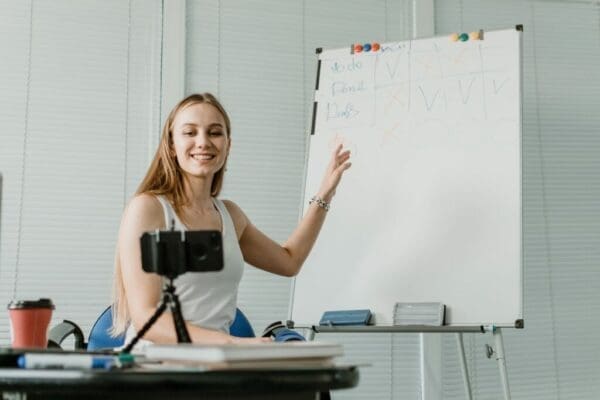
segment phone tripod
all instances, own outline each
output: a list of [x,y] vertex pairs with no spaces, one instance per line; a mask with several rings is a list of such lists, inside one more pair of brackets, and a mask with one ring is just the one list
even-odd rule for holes
[[124,353],[130,353],[135,345],[147,332],[164,312],[168,306],[172,314],[178,343],[191,343],[190,337],[181,312],[180,302],[176,293],[175,292],[176,288],[173,284],[173,278],[169,278],[162,290],[162,301],[154,313],[132,340],[122,351]]

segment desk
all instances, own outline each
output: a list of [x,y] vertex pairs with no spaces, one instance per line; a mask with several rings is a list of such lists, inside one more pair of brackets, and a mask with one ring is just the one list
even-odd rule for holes
[[317,392],[354,387],[358,382],[358,369],[353,366],[338,367],[244,370],[190,371],[165,371],[132,369],[120,371],[40,370],[30,370],[7,368],[0,368],[0,398],[4,400],[29,400],[57,398],[66,399],[103,399],[141,400],[210,399],[285,399],[287,400],[315,399]]

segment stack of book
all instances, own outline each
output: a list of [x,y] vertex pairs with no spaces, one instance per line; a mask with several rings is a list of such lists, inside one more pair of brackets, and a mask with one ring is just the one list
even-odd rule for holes
[[272,343],[211,345],[188,344],[166,345],[149,345],[145,350],[144,358],[148,363],[147,365],[159,367],[186,368],[190,367],[211,369],[234,368],[303,368],[328,367],[334,365],[334,358],[344,355],[342,345],[319,342],[274,342]]

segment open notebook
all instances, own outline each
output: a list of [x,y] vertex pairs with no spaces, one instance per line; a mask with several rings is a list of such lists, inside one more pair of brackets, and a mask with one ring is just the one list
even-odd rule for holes
[[338,344],[319,342],[275,342],[271,343],[243,344],[213,345],[186,344],[168,345],[149,345],[145,350],[146,359],[150,360],[173,361],[187,361],[205,363],[217,363],[275,361],[282,360],[301,360],[324,361],[343,355],[343,347]]

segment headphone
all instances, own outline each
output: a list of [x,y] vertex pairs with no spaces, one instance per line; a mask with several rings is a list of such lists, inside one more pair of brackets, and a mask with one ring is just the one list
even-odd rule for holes
[[302,341],[307,341],[301,334],[289,328],[293,326],[293,324],[290,320],[285,322],[281,321],[276,321],[269,325],[265,329],[261,337],[272,337],[275,342]]

